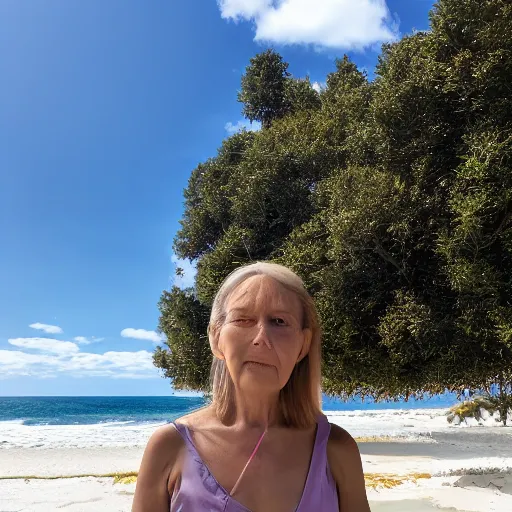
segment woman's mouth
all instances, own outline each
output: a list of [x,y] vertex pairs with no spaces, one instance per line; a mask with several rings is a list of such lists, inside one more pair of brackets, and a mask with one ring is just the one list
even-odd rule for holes
[[256,361],[247,361],[247,362],[243,364],[248,365],[254,365],[259,367],[268,368],[272,368],[275,366],[273,365]]

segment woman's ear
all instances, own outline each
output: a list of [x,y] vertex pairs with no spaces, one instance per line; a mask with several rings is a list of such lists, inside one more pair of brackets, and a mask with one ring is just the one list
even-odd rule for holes
[[302,348],[298,357],[297,362],[297,363],[301,361],[309,352],[311,344],[312,338],[312,330],[308,328],[304,328],[302,331],[303,337],[303,341]]
[[226,360],[220,348],[218,343],[219,339],[219,333],[217,328],[209,324],[207,329],[209,340],[210,346],[213,354],[216,358],[222,360]]

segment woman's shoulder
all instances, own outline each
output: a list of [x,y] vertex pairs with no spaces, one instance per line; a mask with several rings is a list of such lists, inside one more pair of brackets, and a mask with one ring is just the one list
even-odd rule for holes
[[331,424],[330,434],[327,445],[327,453],[329,465],[332,473],[338,484],[343,483],[344,485],[350,482],[347,488],[351,488],[352,483],[359,485],[362,481],[364,486],[362,462],[358,446],[353,437],[343,428],[335,424]]
[[175,423],[185,426],[193,430],[197,430],[209,425],[217,421],[217,417],[211,405],[207,405],[191,412],[176,419]]
[[335,424],[331,424],[330,434],[327,447],[328,459],[330,469],[337,486],[339,498],[340,509],[347,510],[357,510],[363,512],[370,512],[365,487],[365,482],[361,457],[357,443],[354,439],[346,430]]
[[157,428],[150,437],[146,446],[146,453],[151,456],[151,461],[157,461],[165,455],[165,459],[167,460],[175,454],[179,453],[184,444],[183,438],[182,437],[173,424],[167,424]]
[[145,448],[140,466],[132,510],[163,510],[167,505],[169,496],[172,492],[181,467],[181,459],[185,444],[180,434],[171,423],[156,429],[149,438]]
[[171,423],[158,427],[151,435],[146,446],[145,453],[152,462],[154,467],[161,467],[165,466],[167,462],[176,460],[181,453],[186,444],[185,437],[180,427],[181,424],[192,430],[196,429],[205,423],[209,413],[206,408],[201,408],[176,419]]
[[330,422],[329,444],[335,447],[341,448],[342,447],[356,442],[351,435],[344,429],[338,425]]
[[141,472],[144,476],[146,481],[166,481],[170,492],[182,468],[183,458],[186,451],[186,437],[178,426],[183,425],[192,430],[199,428],[204,425],[207,417],[207,411],[203,408],[178,418],[173,422],[157,428],[152,434],[148,441],[145,449],[141,466]]
[[333,461],[331,465],[336,466],[350,467],[354,462],[361,464],[360,452],[357,444],[353,437],[344,429],[338,425],[330,423],[330,432],[327,446],[327,450],[329,461]]
[[182,430],[178,427],[182,425],[193,430],[200,429],[211,421],[212,414],[208,406],[197,410],[178,418],[173,422],[157,428],[150,437],[146,446],[145,453],[145,458],[151,461],[151,466],[153,470],[159,471],[163,470],[164,472],[172,467],[173,463],[180,458],[186,445],[185,437]]
[[329,439],[327,443],[327,450],[331,455],[335,455],[348,452],[354,454],[356,453],[359,458],[359,449],[355,440],[345,429],[334,423],[330,423]]

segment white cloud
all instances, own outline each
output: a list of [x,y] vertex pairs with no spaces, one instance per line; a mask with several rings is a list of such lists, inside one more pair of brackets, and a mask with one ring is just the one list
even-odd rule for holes
[[326,87],[326,83],[316,81],[312,83],[312,87],[316,92],[321,93]]
[[82,336],[76,336],[78,337],[74,337],[74,341],[82,345],[87,345],[100,342],[104,340],[104,338],[98,338],[94,337],[94,336],[89,339],[89,338]]
[[261,124],[258,120],[251,123],[248,119],[239,120],[236,124],[229,122],[225,124],[225,130],[229,135],[233,135],[243,130],[252,131],[259,131],[261,128]]
[[0,379],[18,376],[31,376],[41,378],[51,378],[63,374],[68,374],[74,377],[100,377],[140,379],[149,378],[155,378],[159,376],[158,371],[152,363],[152,355],[149,351],[127,352],[119,352],[111,351],[103,354],[83,353],[79,352],[60,355],[48,354],[31,354],[21,351],[0,350]]
[[[87,345],[104,340],[103,338],[76,336],[74,342],[40,337],[18,338],[8,338],[8,343],[18,349],[14,350],[0,350],[0,380],[12,377],[27,376],[42,378],[54,378],[60,375],[65,374],[78,378],[99,376],[113,378],[142,379],[155,378],[159,377],[159,373],[152,361],[152,353],[145,350],[134,352],[127,352],[109,351],[102,354],[80,351],[80,345]],[[155,331],[145,331],[141,329],[127,329],[126,332],[136,337],[153,341],[162,341]],[[35,324],[36,328],[59,327],[42,324]],[[31,353],[35,351],[40,353]]]
[[114,379],[136,379],[134,380],[150,379],[155,378],[155,374],[147,374],[125,373],[119,373],[117,374],[112,374],[110,377]]
[[186,259],[182,259],[178,258],[174,253],[171,257],[171,260],[175,267],[176,268],[181,268],[184,274],[180,275],[173,275],[173,285],[178,287],[182,289],[193,287],[195,283],[195,278],[197,271],[195,264]]
[[120,333],[122,337],[143,340],[151,341],[155,343],[161,342],[165,338],[154,331],[150,331],[143,329],[125,328]]
[[0,350],[0,376],[21,375],[30,375],[30,367],[35,369],[43,365],[53,365],[55,361],[58,361],[58,357],[55,356],[35,354],[29,354],[21,351],[9,350]]
[[148,371],[152,371],[156,370],[152,362],[152,355],[149,351],[127,352],[120,352],[110,351],[103,354],[85,353],[78,353],[74,355],[65,364],[66,371],[94,373],[94,374],[108,376],[116,374],[119,371],[140,374]]
[[62,328],[58,326],[45,324],[37,322],[29,325],[31,328],[44,331],[48,334],[59,334],[63,332]]
[[8,343],[17,347],[32,350],[36,350],[44,352],[49,352],[59,354],[69,354],[80,351],[78,347],[75,343],[71,342],[45,338],[34,337],[32,338],[20,338],[8,339]]
[[272,0],[218,0],[219,7],[223,18],[232,18],[236,20],[241,19],[249,19],[257,16],[270,8],[272,4]]
[[254,21],[256,29],[255,40],[281,44],[310,44],[321,47],[341,49],[362,49],[380,43],[398,39],[397,22],[393,20],[385,0],[267,0],[219,0],[218,3],[222,17],[226,19]]

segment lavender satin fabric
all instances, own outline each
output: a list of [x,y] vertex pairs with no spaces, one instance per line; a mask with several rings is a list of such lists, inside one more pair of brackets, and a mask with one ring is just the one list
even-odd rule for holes
[[[188,457],[186,457],[181,477],[181,484],[178,490],[172,496],[170,508],[170,512],[252,512],[231,497],[224,488],[220,485],[209,471],[199,455],[192,441],[189,430],[185,425],[174,423],[174,425],[183,438],[186,444]],[[336,487],[327,462],[327,443],[330,431],[330,425],[325,415],[319,415],[318,426],[307,479],[300,502],[295,512],[310,512],[315,510],[325,512],[338,512],[339,508]]]

